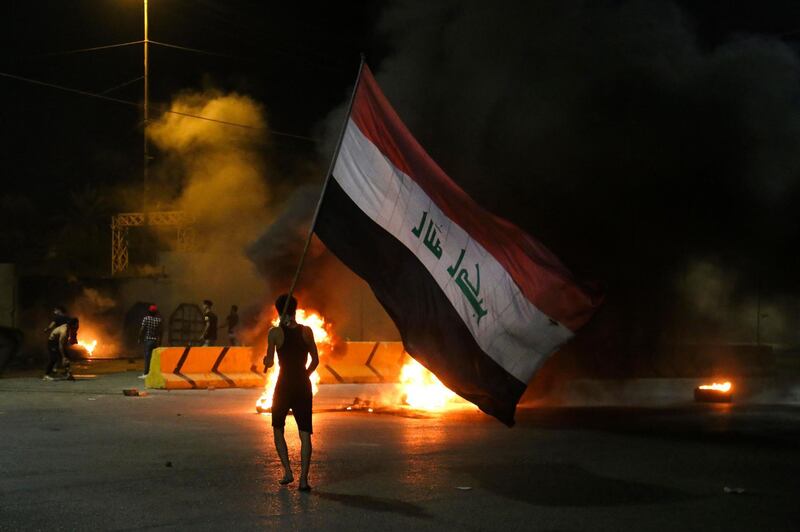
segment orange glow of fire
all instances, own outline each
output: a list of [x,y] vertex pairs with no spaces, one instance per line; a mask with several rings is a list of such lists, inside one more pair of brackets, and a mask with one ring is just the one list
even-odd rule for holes
[[[333,340],[332,327],[318,312],[302,309],[297,309],[295,318],[297,322],[312,329],[320,358],[330,353],[333,347]],[[279,372],[279,365],[276,357],[274,366],[268,373],[264,391],[257,401],[257,410],[267,411],[271,408],[273,396]],[[320,376],[315,370],[310,376],[312,388],[312,394],[317,395]],[[279,325],[279,318],[275,317],[272,322],[273,327]],[[308,364],[311,359],[309,355]]]
[[91,356],[93,353],[98,344],[98,340],[95,339],[90,342],[79,340],[76,344],[84,348],[88,353]]
[[428,411],[441,411],[453,404],[468,404],[453,392],[444,386],[436,376],[415,360],[411,359],[401,368],[400,381],[400,388],[405,404],[414,409]]
[[727,392],[731,390],[732,386],[731,382],[727,382],[721,383],[715,383],[708,385],[702,385],[698,388],[706,390],[714,390],[722,392]]

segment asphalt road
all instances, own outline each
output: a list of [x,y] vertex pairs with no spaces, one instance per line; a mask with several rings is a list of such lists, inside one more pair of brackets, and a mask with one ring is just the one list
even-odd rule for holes
[[[124,397],[121,388],[142,385],[129,372],[78,382],[42,382],[32,378],[0,379],[0,530],[220,530],[294,529],[355,530],[797,530],[800,523],[800,408],[795,406],[691,405],[662,408],[539,408],[519,410],[517,426],[512,429],[469,409],[440,415],[409,415],[336,411],[362,389],[349,385],[321,387],[315,416],[314,455],[310,494],[278,486],[281,471],[273,447],[269,415],[254,414],[255,390],[229,390],[152,393],[145,397]],[[299,466],[299,443],[291,417],[286,429],[294,466]]]

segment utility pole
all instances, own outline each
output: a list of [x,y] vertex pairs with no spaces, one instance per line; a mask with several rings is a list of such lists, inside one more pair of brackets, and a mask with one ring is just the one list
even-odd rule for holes
[[143,0],[144,29],[143,48],[143,78],[144,82],[143,97],[143,164],[142,207],[141,212],[133,212],[119,213],[111,217],[111,275],[120,275],[129,269],[129,259],[128,236],[130,228],[146,226],[167,226],[177,228],[177,242],[176,249],[180,251],[189,251],[195,248],[195,231],[192,225],[194,221],[191,215],[180,211],[155,211],[151,209],[150,203],[153,199],[149,179],[149,144],[147,134],[147,128],[149,124],[149,37],[148,0]]
[[149,42],[148,33],[148,0],[143,0],[144,10],[144,38],[143,42],[144,52],[144,104],[143,137],[143,182],[142,211],[146,213],[148,209],[149,177],[149,145],[147,135],[147,129],[149,122],[149,105],[148,46]]

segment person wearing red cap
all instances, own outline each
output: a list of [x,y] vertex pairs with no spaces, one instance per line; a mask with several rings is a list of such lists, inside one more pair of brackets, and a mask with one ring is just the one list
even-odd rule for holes
[[154,304],[149,306],[147,315],[143,318],[139,334],[138,341],[144,345],[144,373],[138,377],[143,380],[149,372],[150,363],[153,350],[160,345],[162,336],[163,322],[159,315],[157,306]]

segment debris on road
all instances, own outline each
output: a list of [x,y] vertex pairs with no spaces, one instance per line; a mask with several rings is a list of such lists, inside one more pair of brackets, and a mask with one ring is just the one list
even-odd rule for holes
[[729,494],[742,494],[746,493],[746,492],[745,488],[739,487],[731,487],[725,486],[723,489],[724,493]]

